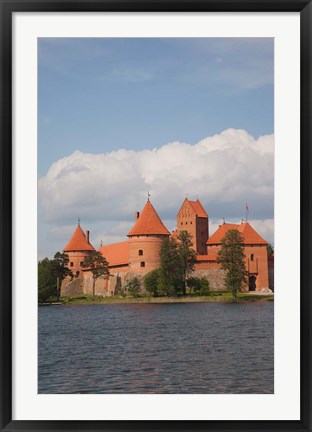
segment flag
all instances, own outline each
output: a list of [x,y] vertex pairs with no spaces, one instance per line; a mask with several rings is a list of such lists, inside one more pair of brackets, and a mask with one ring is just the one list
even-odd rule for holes
[[246,211],[249,211],[248,205],[246,201]]

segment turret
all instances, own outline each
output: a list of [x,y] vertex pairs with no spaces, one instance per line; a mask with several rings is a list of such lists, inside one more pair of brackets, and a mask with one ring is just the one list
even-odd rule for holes
[[78,277],[82,277],[82,264],[85,257],[95,250],[89,241],[89,231],[86,231],[86,235],[83,231],[79,223],[71,238],[67,245],[64,247],[63,251],[68,254],[69,260],[68,267],[72,272],[74,276]]
[[148,198],[148,200],[141,213],[136,212],[136,220],[135,224],[128,234],[129,240],[129,263],[130,271],[135,272],[149,272],[160,267],[160,259],[159,255],[162,243],[164,239],[169,237],[170,233],[164,225]]
[[198,199],[196,201],[192,201],[187,198],[186,197],[178,213],[177,218],[177,230],[180,231],[184,230],[188,231],[192,237],[193,249],[199,254],[204,256],[207,252],[207,248],[206,243],[209,236],[209,224],[208,215],[201,203]]

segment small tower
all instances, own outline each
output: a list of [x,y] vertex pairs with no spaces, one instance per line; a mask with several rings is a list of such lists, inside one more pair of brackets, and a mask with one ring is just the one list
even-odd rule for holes
[[193,248],[199,255],[203,255],[207,254],[207,248],[206,243],[209,236],[209,224],[208,215],[201,203],[198,199],[195,201],[191,201],[186,197],[177,215],[177,231],[187,230],[192,237]]
[[159,255],[162,243],[164,239],[169,237],[170,233],[164,225],[148,198],[148,200],[141,213],[136,212],[136,222],[135,224],[128,234],[129,240],[129,263],[130,271],[137,273],[146,273],[158,268],[160,265],[160,259]]
[[246,272],[248,277],[248,287],[245,288],[250,291],[257,291],[269,287],[268,264],[267,241],[262,238],[248,222],[243,222],[245,223],[237,224],[223,223],[207,241],[208,255],[217,254],[221,247],[222,240],[228,231],[235,229],[242,234],[244,243],[243,244],[244,248]]
[[82,265],[84,258],[90,254],[90,252],[95,251],[94,247],[90,244],[89,239],[89,231],[86,231],[86,235],[83,231],[79,222],[78,225],[70,240],[66,246],[64,247],[63,251],[68,254],[69,260],[68,268],[72,271],[74,276],[81,278],[82,276]]

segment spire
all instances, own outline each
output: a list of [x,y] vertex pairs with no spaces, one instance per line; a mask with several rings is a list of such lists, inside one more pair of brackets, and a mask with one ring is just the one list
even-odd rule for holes
[[78,217],[78,224],[75,231],[72,236],[70,240],[63,250],[65,251],[63,252],[76,251],[93,251],[95,250],[93,246],[88,242],[87,238],[82,229],[80,225],[80,221]]
[[136,222],[134,226],[128,234],[128,236],[139,235],[171,235],[167,229],[164,225],[148,198],[148,200],[146,204]]

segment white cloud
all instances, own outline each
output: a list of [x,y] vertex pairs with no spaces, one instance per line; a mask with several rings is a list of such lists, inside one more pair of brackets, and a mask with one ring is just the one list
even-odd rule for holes
[[45,177],[41,178],[38,185],[39,203],[43,210],[44,221],[55,226],[75,224],[78,216],[92,228],[92,224],[105,223],[106,231],[96,235],[100,239],[126,235],[129,227],[133,222],[135,210],[141,210],[146,201],[147,191],[151,191],[151,200],[163,220],[174,220],[177,212],[187,194],[193,199],[200,198],[211,218],[237,218],[244,217],[245,201],[250,209],[250,219],[263,220],[273,219],[274,173],[274,135],[268,135],[255,139],[243,130],[228,129],[217,135],[206,138],[194,145],[178,142],[169,143],[157,149],[139,151],[119,150],[101,154],[84,153],[77,151],[53,164]]

